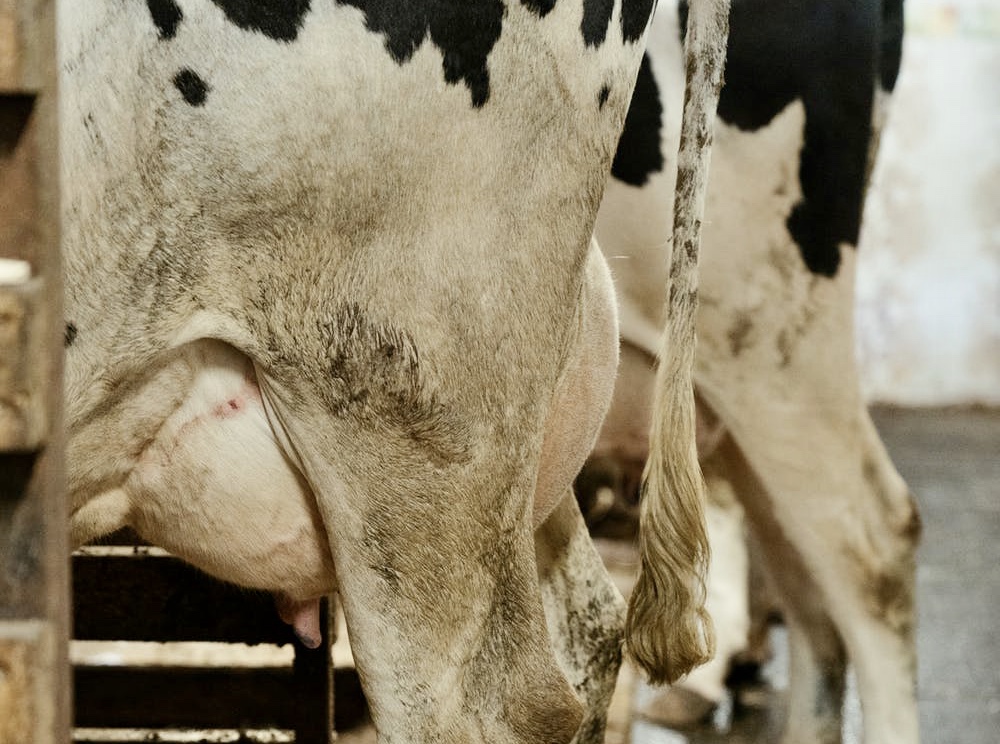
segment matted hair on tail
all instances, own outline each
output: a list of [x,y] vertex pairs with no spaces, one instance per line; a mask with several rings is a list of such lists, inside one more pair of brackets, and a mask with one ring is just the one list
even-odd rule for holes
[[673,244],[668,291],[667,324],[657,373],[649,456],[644,474],[640,510],[640,574],[630,597],[626,627],[627,652],[653,683],[673,682],[714,654],[714,633],[704,605],[709,548],[704,519],[705,488],[697,458],[693,385],[698,252],[714,120],[720,94],[728,33],[729,0],[691,0],[685,42],[686,85],[675,191]]

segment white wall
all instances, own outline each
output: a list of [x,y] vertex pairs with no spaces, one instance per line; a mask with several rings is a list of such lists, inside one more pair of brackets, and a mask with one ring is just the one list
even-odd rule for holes
[[858,286],[858,349],[864,389],[871,401],[905,405],[1000,404],[1000,0],[907,0],[907,30],[901,71],[868,202],[860,246]]

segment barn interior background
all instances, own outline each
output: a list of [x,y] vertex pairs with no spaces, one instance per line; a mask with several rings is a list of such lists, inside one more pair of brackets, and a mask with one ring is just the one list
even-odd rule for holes
[[906,30],[902,67],[867,204],[860,247],[858,286],[858,348],[866,394],[871,402],[921,406],[982,404],[1000,406],[1000,4],[993,0],[905,0]]

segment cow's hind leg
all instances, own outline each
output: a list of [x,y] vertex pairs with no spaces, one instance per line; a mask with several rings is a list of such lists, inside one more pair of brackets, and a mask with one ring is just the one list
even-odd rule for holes
[[752,528],[756,531],[790,626],[792,670],[787,744],[841,741],[840,719],[844,685],[844,652],[856,671],[863,714],[866,744],[913,743],[918,741],[915,689],[916,670],[913,631],[914,551],[920,524],[908,491],[885,452],[863,407],[851,423],[841,422],[836,426],[817,418],[807,422],[771,422],[771,429],[799,441],[783,443],[786,451],[817,452],[823,456],[807,461],[807,468],[764,457],[752,465],[732,440],[724,445],[733,464]]
[[501,742],[505,744],[570,743],[581,723],[583,710],[561,671],[551,646],[541,604],[529,522],[521,529],[487,529],[481,519],[447,520],[424,535],[414,528],[413,515],[398,518],[393,509],[384,509],[353,539],[335,527],[333,538],[349,635],[381,743],[462,744]]
[[542,596],[552,644],[564,673],[585,706],[584,719],[576,739],[576,744],[599,744],[603,742],[608,708],[614,689],[621,661],[625,603],[609,575],[591,540],[573,494],[569,493],[536,533],[536,553]]
[[791,553],[775,550],[784,553],[786,562],[782,568],[783,580],[779,583],[781,595],[786,598],[783,611],[788,633],[790,663],[789,672],[788,713],[783,740],[784,744],[838,744],[842,741],[843,711],[845,698],[847,661],[846,652],[836,627],[822,607],[822,600],[815,588],[805,577],[801,565],[792,565],[795,558]]
[[776,520],[769,495],[731,438],[727,436],[712,459],[714,473],[729,479],[745,507],[773,579],[772,584],[780,599],[788,634],[790,652],[788,709],[783,744],[841,744],[846,671],[846,654],[838,633],[825,608],[825,602],[796,547]]
[[331,547],[352,650],[381,744],[467,744],[486,742],[509,744],[568,744],[578,729],[584,713],[552,650],[541,601],[535,561],[531,498],[532,474],[495,456],[441,469],[414,450],[412,441],[323,414],[321,399],[301,404],[309,388],[291,394],[277,382],[261,377],[271,417],[286,434],[288,450],[294,452],[316,497]]
[[908,487],[894,466],[867,411],[863,409],[859,415],[862,449],[861,469],[868,506],[868,536],[872,550],[854,558],[864,571],[863,589],[843,603],[837,617],[855,671],[864,717],[864,741],[868,744],[898,743],[915,744],[919,739],[916,699],[917,664],[915,646],[915,555],[921,529],[919,513]]

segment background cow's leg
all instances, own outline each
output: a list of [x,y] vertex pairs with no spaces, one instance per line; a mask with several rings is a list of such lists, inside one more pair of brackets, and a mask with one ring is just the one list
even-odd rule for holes
[[[915,549],[920,522],[908,490],[885,450],[863,406],[857,416],[858,429],[852,438],[854,458],[831,456],[816,464],[816,485],[839,484],[837,519],[826,522],[811,516],[814,528],[794,531],[796,551],[804,556],[857,675],[858,690],[863,712],[864,740],[866,744],[884,744],[919,741],[916,701],[916,666],[914,628]],[[815,504],[782,498],[782,508],[803,509],[794,519],[801,519]],[[835,453],[843,450],[828,442],[822,450]],[[842,472],[830,473],[830,468],[839,468]]]
[[855,672],[864,715],[864,741],[868,744],[895,742],[916,743],[919,737],[915,692],[917,675],[914,631],[915,611],[915,551],[920,531],[919,515],[907,485],[894,466],[866,409],[858,413],[861,432],[863,485],[862,492],[869,509],[868,537],[873,549],[863,557],[864,584],[854,588],[861,589],[837,603],[837,622],[849,650]]
[[746,648],[733,659],[734,670],[739,678],[749,680],[758,678],[764,665],[773,658],[774,652],[770,638],[771,626],[780,613],[779,603],[764,564],[763,550],[756,535],[751,530],[745,530],[745,535],[748,558],[748,603],[749,623]]
[[774,509],[784,507],[776,498],[771,498],[730,436],[720,446],[713,460],[713,470],[730,478],[745,507],[748,520],[755,531],[782,607],[789,633],[790,655],[788,714],[783,741],[787,744],[837,744],[841,741],[842,715],[846,678],[846,654],[836,629],[825,608],[825,599],[806,566],[799,545],[791,541],[775,516]]
[[817,605],[803,605],[803,601],[819,602],[819,597],[810,589],[788,598],[785,620],[788,631],[789,653],[788,711],[783,740],[784,744],[838,744],[842,741],[843,709],[846,686],[846,653],[832,621]]
[[[797,724],[815,717],[808,710],[829,708],[838,695],[842,644],[857,670],[867,744],[917,741],[913,620],[914,551],[919,522],[908,491],[889,460],[863,407],[853,419],[855,426],[843,421],[777,419],[757,423],[795,438],[795,444],[785,443],[785,452],[823,452],[823,456],[803,464],[763,459],[762,464],[748,463],[743,451],[731,440],[724,445],[741,490],[750,523],[760,539],[790,627],[799,627],[812,652],[800,649],[795,630],[791,634],[794,674],[815,677],[817,688],[793,679],[788,742],[815,740],[815,724]],[[807,732],[802,738],[795,730],[796,726]]]
[[604,740],[607,712],[620,666],[625,605],[592,542],[574,497],[570,492],[536,532],[536,555],[543,602],[552,643],[565,674],[585,705],[585,716],[576,740],[576,744],[601,744]]

